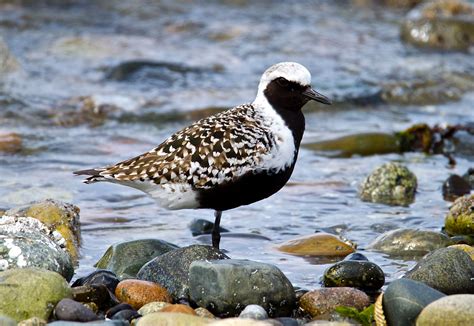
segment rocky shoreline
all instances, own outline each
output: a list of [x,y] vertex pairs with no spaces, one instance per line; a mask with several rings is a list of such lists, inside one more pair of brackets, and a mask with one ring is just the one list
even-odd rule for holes
[[[302,289],[294,287],[277,266],[250,260],[234,259],[208,245],[193,245],[181,248],[162,239],[143,239],[112,244],[96,264],[97,270],[71,282],[77,262],[80,243],[79,207],[54,200],[47,200],[8,210],[0,220],[0,276],[0,320],[3,325],[44,325],[48,323],[58,325],[78,323],[121,325],[279,325],[312,325],[329,322],[335,325],[361,324],[394,325],[429,325],[433,323],[456,324],[474,320],[474,250],[469,236],[472,232],[474,195],[465,195],[457,199],[446,216],[445,230],[441,232],[413,229],[398,229],[387,231],[372,242],[365,250],[380,252],[399,259],[414,259],[419,262],[401,278],[386,284],[383,268],[368,260],[364,254],[356,250],[356,244],[338,236],[319,232],[277,244],[274,249],[293,255],[321,257],[339,257],[343,259],[329,266],[322,276],[322,288]],[[360,196],[362,200],[402,205],[414,200],[416,177],[402,165],[388,163],[377,169],[361,183]],[[210,233],[209,222],[196,221],[189,225],[194,235]]]

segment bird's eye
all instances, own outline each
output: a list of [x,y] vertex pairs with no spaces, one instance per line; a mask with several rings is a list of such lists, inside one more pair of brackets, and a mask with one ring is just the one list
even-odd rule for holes
[[276,80],[277,84],[282,87],[287,87],[289,86],[289,82],[285,78],[281,77],[277,79]]

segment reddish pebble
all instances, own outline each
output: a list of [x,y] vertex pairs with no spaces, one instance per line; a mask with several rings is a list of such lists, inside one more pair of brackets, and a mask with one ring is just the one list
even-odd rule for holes
[[128,279],[120,282],[116,287],[115,294],[117,298],[120,302],[124,302],[130,304],[133,308],[137,310],[147,303],[158,301],[167,302],[171,303],[172,299],[167,290],[163,287],[156,283],[140,280],[132,279]]
[[193,315],[197,315],[197,313],[190,307],[186,305],[182,304],[172,304],[174,305],[165,306],[162,310],[161,308],[160,312],[166,312],[181,313]]

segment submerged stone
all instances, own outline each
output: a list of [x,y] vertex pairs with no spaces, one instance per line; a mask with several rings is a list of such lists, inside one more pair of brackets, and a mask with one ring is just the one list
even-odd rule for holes
[[354,252],[356,246],[352,243],[345,241],[334,235],[326,233],[316,233],[288,240],[277,246],[277,250],[287,253],[299,256],[346,256],[349,254]]
[[465,179],[458,175],[453,174],[449,176],[447,180],[443,184],[442,188],[443,198],[448,201],[453,201],[462,196],[470,193],[471,187],[469,183]]
[[276,266],[247,260],[224,259],[226,260],[197,261],[192,263],[189,271],[190,297],[196,304],[209,310],[217,316],[237,316],[248,304],[257,304],[263,307],[271,317],[289,316],[295,305],[295,293],[293,287],[288,279]]
[[422,282],[433,288],[446,294],[474,293],[474,262],[467,253],[461,250],[453,248],[443,248],[435,251],[422,258],[414,267],[406,273],[404,277],[416,281]]
[[[195,219],[190,223],[189,227],[193,236],[196,236],[206,234],[211,234],[214,227],[214,223],[207,220],[201,219]],[[221,233],[226,232],[230,232],[226,229],[221,227],[219,229]]]
[[438,232],[414,229],[403,229],[403,228],[386,232],[378,237],[369,245],[367,249],[379,251],[396,257],[411,256],[421,256],[434,250],[446,247],[452,244],[452,242],[449,237],[444,234]]
[[5,133],[1,132],[0,135],[0,153],[16,153],[20,152],[23,148],[23,142],[22,138],[19,134],[11,132],[12,133]]
[[74,205],[51,199],[47,199],[45,200],[36,202],[20,207],[8,210],[5,214],[10,216],[25,217],[32,217],[39,220],[54,232],[58,232],[65,240],[65,247],[71,256],[74,262],[77,263],[80,240],[80,233],[79,208]]
[[445,219],[445,231],[450,235],[470,235],[474,234],[474,195],[467,195],[457,199],[454,203],[450,208],[448,213]]
[[143,266],[137,274],[137,279],[145,280],[157,283],[166,288],[175,301],[182,298],[189,299],[189,266],[195,261],[204,260],[227,259],[229,257],[213,247],[201,245],[191,245],[191,246],[175,249],[155,258]]
[[397,137],[391,134],[381,133],[362,133],[358,134],[350,135],[335,139],[311,143],[303,145],[303,147],[311,149],[315,151],[321,152],[326,155],[332,157],[350,157],[354,155],[360,155],[365,156],[379,154],[396,153],[400,152],[400,146]]
[[474,168],[470,168],[462,175],[463,179],[467,181],[472,189],[474,189]]
[[0,315],[5,315],[18,321],[24,320],[33,317],[38,317],[47,321],[56,305],[62,299],[71,297],[71,291],[66,280],[59,274],[51,271],[35,268],[23,268],[0,272],[0,299]]
[[412,325],[415,324],[416,318],[425,306],[436,300],[445,296],[446,295],[428,286],[423,283],[408,279],[398,279],[390,283],[383,295],[383,311],[389,325],[398,326]]
[[407,206],[413,202],[417,186],[417,178],[409,169],[402,165],[397,163],[387,163],[374,170],[362,183],[359,190],[359,197],[364,201],[394,205]]
[[62,243],[63,239],[60,234],[54,233],[42,223],[36,219],[28,217],[20,217],[4,216],[0,218],[0,271],[9,269],[29,267],[35,267],[47,269],[61,274],[69,281],[72,277],[74,272],[73,264],[70,255],[57,243]]
[[[136,240],[117,243],[109,247],[105,253],[95,265],[95,267],[109,270],[115,273],[120,279],[129,278],[135,278],[141,267],[151,260],[165,253],[178,248],[177,246],[165,241],[157,239],[139,239],[141,240]],[[133,256],[133,260],[129,258]]]

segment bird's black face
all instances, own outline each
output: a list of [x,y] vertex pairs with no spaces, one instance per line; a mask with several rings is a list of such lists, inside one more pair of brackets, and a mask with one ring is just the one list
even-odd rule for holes
[[282,77],[280,77],[271,81],[267,86],[264,93],[269,102],[272,106],[292,111],[299,111],[308,101],[313,100],[326,104],[331,104],[331,101],[323,95],[315,91],[309,86],[303,86],[298,83],[290,81]]

